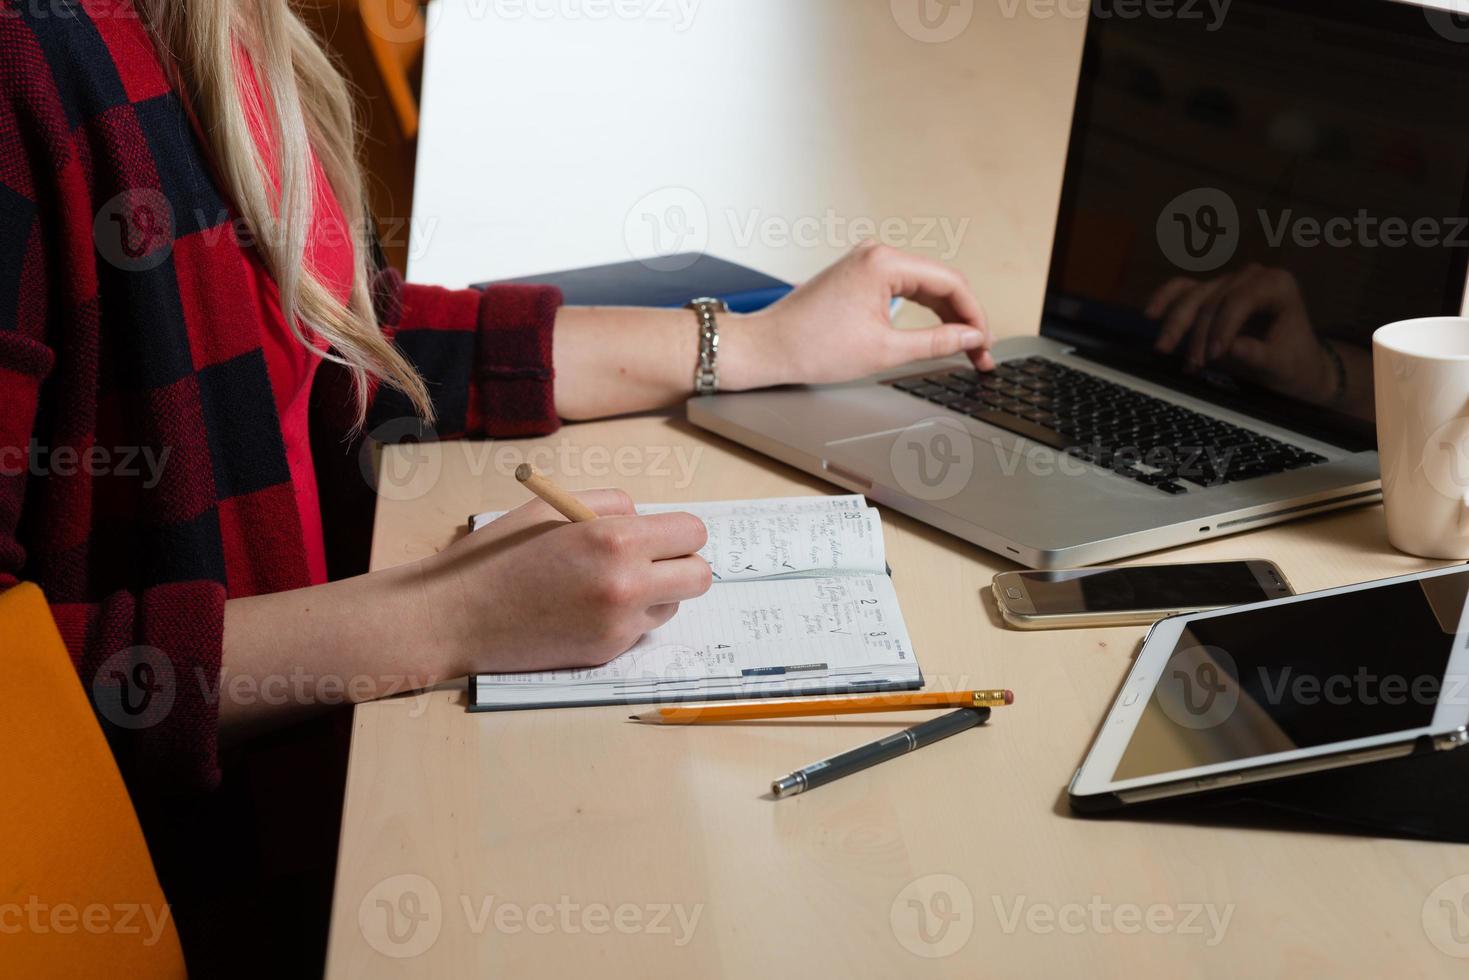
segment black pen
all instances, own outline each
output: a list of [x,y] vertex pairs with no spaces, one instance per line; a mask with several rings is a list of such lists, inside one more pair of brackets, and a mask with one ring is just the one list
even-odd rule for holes
[[988,720],[992,709],[984,707],[957,710],[858,748],[810,765],[772,783],[771,790],[776,799],[796,795],[978,726]]

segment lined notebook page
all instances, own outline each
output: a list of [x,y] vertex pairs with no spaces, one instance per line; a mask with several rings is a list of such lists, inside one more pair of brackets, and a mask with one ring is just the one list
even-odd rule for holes
[[699,554],[709,562],[716,583],[729,583],[781,576],[847,574],[885,575],[886,565],[882,531],[877,510],[871,508],[823,513],[783,513],[705,518],[709,541]]
[[880,574],[723,583],[715,586],[705,596],[683,603],[676,618],[644,637],[635,647],[603,667],[584,670],[477,676],[476,702],[479,707],[514,707],[580,704],[639,703],[707,698],[786,696],[820,691],[873,690],[920,686],[921,676],[890,578]]

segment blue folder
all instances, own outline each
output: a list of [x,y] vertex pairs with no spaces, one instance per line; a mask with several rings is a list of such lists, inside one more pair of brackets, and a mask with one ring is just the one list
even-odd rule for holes
[[556,272],[481,284],[477,288],[495,284],[536,284],[555,285],[562,290],[566,304],[574,306],[634,306],[674,308],[683,306],[696,297],[710,296],[724,300],[734,313],[749,313],[765,308],[787,295],[793,288],[790,284],[746,267],[704,254],[687,254]]

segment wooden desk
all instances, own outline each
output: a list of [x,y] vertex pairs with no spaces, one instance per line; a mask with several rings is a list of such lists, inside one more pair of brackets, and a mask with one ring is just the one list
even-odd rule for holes
[[[786,802],[762,798],[771,778],[912,720],[885,718],[688,730],[652,730],[625,723],[625,708],[467,715],[462,685],[357,708],[330,951],[331,977],[1104,976],[1462,975],[1463,965],[1429,941],[1421,918],[1439,884],[1469,871],[1469,848],[1312,834],[1079,820],[1068,815],[1063,793],[1131,661],[1141,628],[1026,634],[1004,630],[985,591],[1006,561],[887,512],[889,559],[921,662],[933,685],[1013,686],[1021,699],[978,732]],[[492,19],[493,4],[442,0],[430,28],[418,201],[415,277],[449,284],[628,257],[624,222],[641,196],[662,187],[696,187],[711,215],[710,251],[794,278],[815,271],[846,248],[838,239],[807,246],[735,238],[750,217],[954,215],[971,221],[955,260],[975,281],[1003,334],[1034,330],[1054,217],[1081,24],[1066,16],[1004,16],[1007,4],[973,4],[973,23],[949,44],[924,44],[898,30],[885,0],[704,0],[686,32],[650,21]],[[407,480],[379,504],[373,562],[381,568],[445,546],[472,511],[509,507],[523,498],[508,474],[531,450],[570,487],[618,484],[646,502],[829,492],[829,487],[667,418],[649,417],[575,426],[545,441],[418,448]],[[1168,560],[1270,556],[1303,591],[1425,567],[1392,552],[1374,507],[1171,551]],[[1228,924],[1220,931],[1194,909],[1206,905]]]
[[[679,730],[638,727],[618,708],[470,715],[462,686],[357,708],[332,935],[331,977],[465,976],[974,976],[979,974],[1052,976],[1447,975],[1464,967],[1431,945],[1420,919],[1431,891],[1469,868],[1469,847],[1132,821],[1091,822],[1068,816],[1063,793],[1131,660],[1142,628],[1027,634],[1004,630],[986,593],[991,576],[1009,563],[889,511],[883,515],[895,581],[923,667],[933,685],[1013,686],[1020,701],[974,733],[788,801],[763,798],[771,778],[911,721],[892,717]],[[530,443],[448,445],[415,451],[414,476],[380,504],[373,562],[378,568],[446,546],[470,512],[508,507],[524,497],[507,473],[536,448],[555,453],[570,486],[618,483],[648,502],[819,493],[827,488],[670,419],[641,418],[582,425]],[[1273,557],[1303,591],[1407,571],[1425,564],[1390,551],[1378,507],[1273,528],[1167,554],[1169,559]],[[1125,934],[1095,903],[1175,910],[1180,920],[1198,902],[1232,916],[1216,946],[1211,931]],[[679,904],[698,921],[684,946],[675,916],[671,933],[620,934],[607,914],[626,905],[624,928]],[[617,448],[655,472],[666,452],[682,450],[693,469],[687,487],[648,473],[604,474]],[[933,938],[946,900],[959,918],[933,946],[918,937],[909,888],[916,881],[948,892],[949,900],[926,895]],[[387,938],[380,903],[433,916],[407,944]],[[1077,935],[1046,924],[1047,912],[1086,920]],[[963,934],[969,940],[947,959],[915,955],[944,949]],[[433,946],[401,960],[384,954],[410,951],[434,934]]]

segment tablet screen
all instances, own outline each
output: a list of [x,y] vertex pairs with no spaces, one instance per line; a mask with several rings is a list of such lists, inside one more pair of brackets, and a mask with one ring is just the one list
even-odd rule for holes
[[1120,781],[1426,727],[1432,723],[1441,692],[1463,698],[1464,692],[1445,689],[1445,676],[1469,590],[1469,570],[1300,601],[1267,604],[1245,611],[1196,619],[1187,623],[1166,662],[1112,778]]

